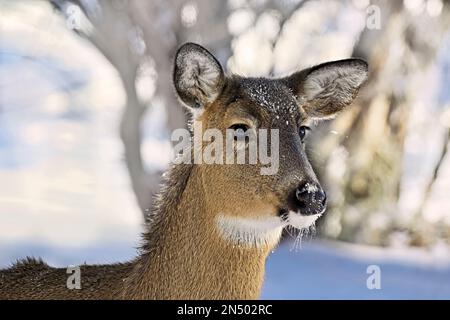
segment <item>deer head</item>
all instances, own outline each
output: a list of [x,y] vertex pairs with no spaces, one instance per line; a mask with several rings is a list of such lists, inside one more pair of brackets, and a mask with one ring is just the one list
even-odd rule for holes
[[[222,133],[225,138],[227,129],[235,130],[233,153],[249,147],[248,141],[236,138],[240,135],[265,129],[272,135],[277,132],[277,140],[258,141],[265,144],[269,151],[276,143],[278,150],[272,149],[279,154],[276,173],[270,174],[261,174],[262,163],[226,164],[219,161],[213,164],[198,164],[197,169],[201,177],[204,193],[209,210],[223,236],[240,243],[267,244],[278,241],[282,226],[289,225],[298,228],[308,227],[325,212],[327,198],[307,158],[305,151],[306,137],[312,120],[330,119],[352,102],[368,74],[367,63],[359,59],[350,59],[324,63],[279,79],[251,78],[225,74],[219,62],[204,47],[188,42],[180,48],[176,55],[174,74],[174,85],[182,103],[191,111],[194,125],[200,124],[201,132],[212,129]],[[206,146],[203,140],[200,151],[205,150]],[[227,151],[223,144],[223,153]]]

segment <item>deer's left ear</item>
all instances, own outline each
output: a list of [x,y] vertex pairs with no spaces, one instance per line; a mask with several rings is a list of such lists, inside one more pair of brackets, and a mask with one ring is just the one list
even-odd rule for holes
[[314,118],[331,118],[353,101],[357,94],[359,89],[368,77],[368,65],[364,60],[358,59],[347,59],[322,64],[303,70],[283,79],[284,82],[292,89],[298,100],[300,106],[309,117]]

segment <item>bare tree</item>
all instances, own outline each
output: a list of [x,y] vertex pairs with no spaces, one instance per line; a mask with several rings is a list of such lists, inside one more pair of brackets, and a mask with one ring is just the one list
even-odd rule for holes
[[160,172],[148,172],[145,168],[141,150],[142,138],[141,127],[143,117],[151,102],[140,100],[136,87],[136,82],[139,75],[140,67],[150,59],[154,62],[154,68],[157,74],[157,80],[155,96],[162,100],[166,109],[167,119],[166,127],[168,132],[186,126],[185,114],[179,104],[173,91],[171,81],[173,56],[178,46],[185,41],[193,40],[203,43],[217,53],[224,60],[228,59],[230,41],[226,26],[227,8],[225,1],[211,2],[206,0],[188,1],[147,1],[131,0],[127,1],[109,0],[90,1],[82,0],[51,0],[52,5],[66,15],[67,19],[71,19],[67,12],[68,6],[75,6],[81,10],[90,26],[87,30],[74,25],[74,31],[94,45],[118,72],[126,95],[126,102],[120,126],[120,136],[123,143],[125,160],[133,189],[139,206],[144,214],[152,205],[152,196],[159,190]]
[[[354,55],[365,58],[371,67],[370,76],[354,107],[348,110],[326,128],[318,139],[321,145],[321,156],[326,160],[317,165],[326,168],[335,158],[336,150],[342,149],[348,151],[348,156],[344,159],[345,172],[341,179],[333,179],[323,170],[324,177],[333,188],[334,197],[332,223],[338,224],[338,228],[329,228],[331,236],[346,240],[386,245],[388,241],[387,235],[398,227],[395,214],[397,207],[402,170],[403,148],[409,115],[416,96],[415,88],[410,85],[416,74],[427,68],[435,58],[443,37],[448,30],[450,24],[448,2],[444,7],[439,18],[432,18],[426,15],[414,16],[399,2],[379,0],[371,3],[381,8],[382,29],[365,29],[354,49]],[[388,221],[384,227],[371,227],[372,216],[381,212]],[[402,50],[402,58],[398,59],[393,53],[395,49]],[[330,128],[337,129],[338,135],[326,135]],[[411,231],[413,226],[407,226]],[[432,34],[426,30],[433,30]]]

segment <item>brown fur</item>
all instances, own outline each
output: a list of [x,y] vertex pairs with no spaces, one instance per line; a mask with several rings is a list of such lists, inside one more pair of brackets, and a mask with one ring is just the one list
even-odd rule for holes
[[114,293],[121,284],[122,281],[129,273],[133,264],[129,263],[125,264],[81,266],[82,284],[82,290],[68,290],[66,284],[68,276],[65,268],[54,268],[50,267],[41,260],[37,260],[28,258],[17,263],[11,268],[0,271],[0,300],[9,299],[115,299]]

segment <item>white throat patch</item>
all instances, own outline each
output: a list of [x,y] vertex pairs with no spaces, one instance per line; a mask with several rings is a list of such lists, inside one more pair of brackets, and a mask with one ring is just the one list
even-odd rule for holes
[[224,238],[238,245],[243,245],[248,247],[275,246],[278,242],[281,236],[282,230],[286,224],[280,217],[250,218],[235,217],[222,215],[219,215],[216,221],[219,232]]
[[275,246],[279,242],[283,228],[288,225],[290,225],[298,229],[304,229],[314,225],[316,220],[322,215],[320,214],[307,216],[291,211],[283,218],[274,216],[259,218],[249,218],[235,217],[223,215],[219,215],[216,220],[217,227],[220,234],[226,239],[237,245],[242,245],[248,247]]

